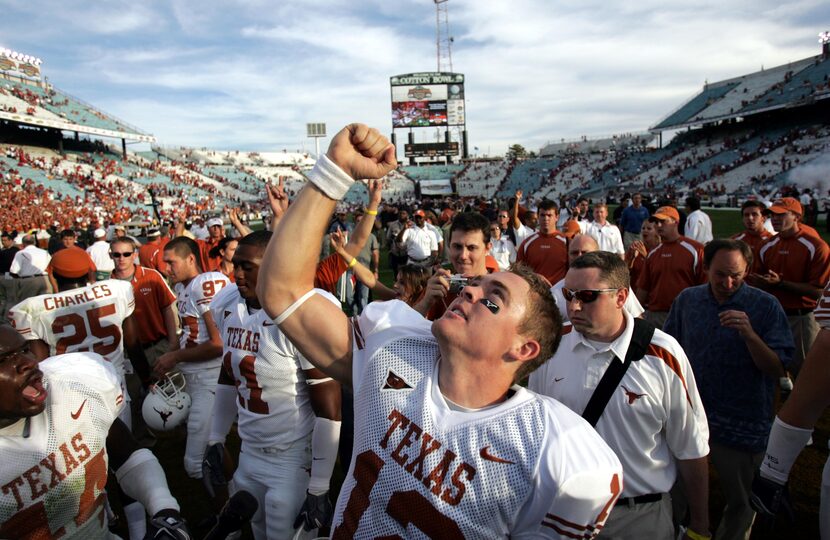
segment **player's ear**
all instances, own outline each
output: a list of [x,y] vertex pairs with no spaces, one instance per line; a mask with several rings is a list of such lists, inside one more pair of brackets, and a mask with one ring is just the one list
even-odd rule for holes
[[541,347],[537,340],[524,338],[520,336],[520,340],[515,347],[508,352],[508,357],[515,361],[524,362],[532,360],[536,358],[541,350]]

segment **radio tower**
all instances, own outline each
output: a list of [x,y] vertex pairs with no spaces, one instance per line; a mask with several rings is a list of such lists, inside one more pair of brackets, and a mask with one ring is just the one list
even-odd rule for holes
[[433,0],[436,7],[436,40],[437,72],[453,72],[451,50],[451,46],[453,39],[449,34],[448,13],[447,0]]

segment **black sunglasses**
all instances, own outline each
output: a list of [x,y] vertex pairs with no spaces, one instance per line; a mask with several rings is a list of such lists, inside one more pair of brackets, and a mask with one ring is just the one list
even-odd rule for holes
[[116,259],[118,258],[125,257],[125,258],[133,256],[134,252],[135,251],[130,251],[132,252],[119,253],[121,252],[110,252],[111,259],[112,258]]
[[563,286],[562,291],[564,297],[567,302],[572,302],[575,298],[583,304],[591,303],[597,300],[600,294],[614,292],[620,289],[616,288],[594,289],[572,290],[564,287]]

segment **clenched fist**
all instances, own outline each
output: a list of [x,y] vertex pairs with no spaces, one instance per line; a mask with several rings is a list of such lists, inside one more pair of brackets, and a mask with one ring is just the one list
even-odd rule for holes
[[350,124],[337,133],[330,143],[327,156],[331,160],[354,179],[374,179],[381,178],[397,167],[395,148],[384,135],[374,128],[370,128],[363,124]]

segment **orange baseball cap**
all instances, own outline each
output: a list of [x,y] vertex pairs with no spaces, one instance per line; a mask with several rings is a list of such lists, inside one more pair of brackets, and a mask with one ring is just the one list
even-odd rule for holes
[[580,227],[577,221],[573,220],[567,220],[563,226],[562,230],[560,231],[565,237],[571,238],[577,234],[579,234],[581,231]]
[[90,269],[88,255],[80,248],[73,247],[61,249],[53,255],[50,262],[50,266],[53,272],[67,278],[77,278],[85,276]]
[[784,197],[775,201],[768,209],[770,212],[777,213],[783,213],[787,211],[790,211],[801,216],[803,215],[803,211],[801,203],[796,199],[792,197]]
[[669,219],[673,219],[674,221],[679,222],[680,218],[678,210],[676,208],[669,206],[664,206],[657,209],[657,210],[653,215],[654,218],[661,220]]

